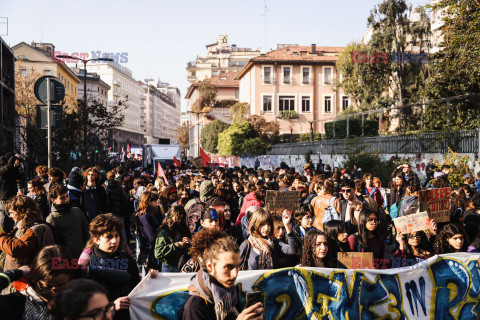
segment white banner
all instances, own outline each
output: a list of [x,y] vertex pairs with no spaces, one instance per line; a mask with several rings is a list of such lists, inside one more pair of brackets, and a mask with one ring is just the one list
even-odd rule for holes
[[[244,302],[246,291],[259,290],[263,292],[266,320],[281,319],[289,320],[298,319],[338,319],[342,320],[365,319],[480,319],[480,254],[457,253],[447,255],[435,256],[410,267],[381,270],[353,270],[318,268],[290,268],[265,271],[241,271],[237,279],[237,287]],[[131,303],[130,312],[133,319],[143,320],[148,319],[177,320],[177,314],[189,296],[187,288],[193,274],[177,273],[162,273],[154,280],[148,276],[130,293]]]

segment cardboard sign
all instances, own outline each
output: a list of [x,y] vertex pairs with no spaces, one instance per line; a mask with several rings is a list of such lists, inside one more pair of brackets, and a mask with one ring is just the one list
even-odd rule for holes
[[427,229],[429,216],[427,212],[422,212],[415,214],[394,218],[393,221],[397,231],[397,233],[400,232],[403,234],[411,233]]
[[337,252],[337,258],[338,262],[344,265],[348,269],[374,269],[373,256],[373,252]]
[[280,215],[282,214],[283,210],[296,211],[299,207],[300,191],[281,191],[267,190],[266,195],[266,209]]
[[420,212],[428,212],[429,217],[436,221],[437,223],[442,222],[450,222],[451,196],[450,194],[451,190],[448,186],[448,188],[439,188],[423,190],[419,191],[419,200],[420,204],[419,209]]

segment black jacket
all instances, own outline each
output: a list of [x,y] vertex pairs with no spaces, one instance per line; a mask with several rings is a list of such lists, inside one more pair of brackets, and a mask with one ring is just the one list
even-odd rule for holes
[[17,169],[14,165],[16,158],[12,155],[7,162],[0,163],[0,200],[4,201],[9,199],[13,197],[17,194],[17,181],[20,176]]
[[129,206],[127,198],[123,189],[121,185],[118,181],[112,179],[105,182],[105,187],[107,192],[108,200],[110,205],[110,209],[113,214],[117,216],[124,217],[130,214],[129,210],[130,206]]
[[86,215],[89,222],[99,214],[110,213],[108,198],[105,188],[101,186],[91,188],[87,187],[83,190],[81,200],[81,209]]

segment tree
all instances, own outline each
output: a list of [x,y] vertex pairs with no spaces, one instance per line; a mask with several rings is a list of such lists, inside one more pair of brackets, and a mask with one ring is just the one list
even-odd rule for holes
[[183,126],[177,126],[177,133],[176,137],[177,141],[180,145],[182,149],[184,149],[188,148],[189,142],[189,128],[187,124],[185,123],[181,125]]
[[232,115],[232,124],[234,124],[242,122],[245,120],[245,116],[249,113],[250,104],[242,102],[237,102],[230,107],[230,112]]
[[217,90],[215,86],[210,83],[210,79],[203,79],[199,84],[198,89],[200,97],[196,100],[192,107],[192,111],[208,111],[214,106],[217,94]]
[[[390,106],[394,101],[399,108],[403,129],[407,130],[417,125],[418,121],[418,114],[412,108],[402,108],[407,104],[420,101],[425,95],[425,85],[429,70],[428,65],[419,60],[409,60],[403,58],[407,52],[428,52],[429,48],[430,28],[430,22],[424,8],[415,8],[415,14],[418,18],[413,21],[408,18],[412,15],[412,7],[408,7],[404,0],[385,0],[372,10],[367,24],[373,31],[371,39],[367,44],[351,43],[339,57],[337,66],[343,77],[342,81],[336,81],[336,89],[342,88],[346,94],[351,96],[361,110],[373,109]],[[360,59],[356,52],[362,53]],[[369,57],[365,61],[364,57]]]
[[217,149],[218,138],[219,134],[229,127],[229,124],[226,123],[219,120],[214,120],[208,124],[202,129],[201,136],[201,144],[205,150],[211,153],[215,154],[218,152]]
[[249,122],[245,121],[245,122],[235,124],[229,127],[220,134],[219,135],[217,148],[220,155],[225,156],[252,155],[257,155],[264,154],[268,146],[256,136],[256,133],[252,126]]
[[[441,50],[431,58],[432,76],[428,82],[428,96],[432,99],[471,94],[480,94],[480,37],[480,2],[476,0],[453,1],[439,0],[430,8],[439,13],[443,11],[443,26],[442,31],[444,39],[440,46]],[[443,103],[427,106],[425,114],[425,122],[428,130],[453,130],[478,128],[480,116],[480,111],[478,107],[480,100],[478,96],[473,96],[469,99],[454,101],[449,105]]]
[[267,122],[264,117],[257,115],[253,115],[248,117],[247,121],[252,125],[253,129],[258,137],[259,137],[261,141],[268,145],[274,144],[274,143],[278,142],[279,132],[279,124],[276,122]]

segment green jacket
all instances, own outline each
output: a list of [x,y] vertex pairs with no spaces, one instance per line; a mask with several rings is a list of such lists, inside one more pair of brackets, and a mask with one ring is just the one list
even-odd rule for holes
[[78,207],[72,207],[65,211],[61,212],[57,211],[55,207],[52,204],[51,212],[47,218],[46,221],[56,228],[56,230],[65,236],[66,248],[74,257],[79,257],[83,250],[86,243],[89,238],[88,223],[84,214]]
[[178,242],[172,243],[169,232],[162,229],[157,236],[154,250],[155,258],[159,259],[167,264],[172,267],[177,267],[180,259],[183,253],[183,248],[179,246]]

